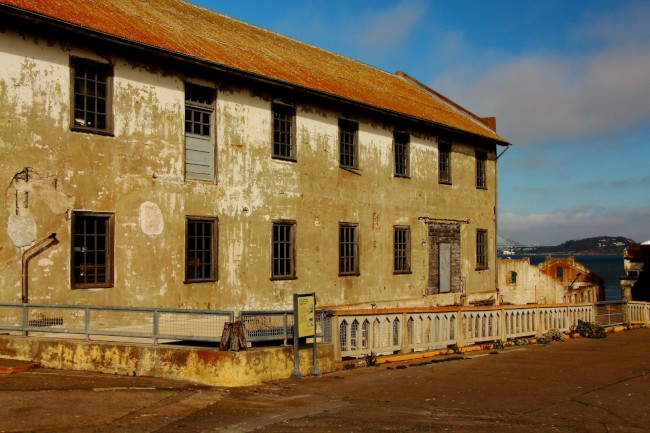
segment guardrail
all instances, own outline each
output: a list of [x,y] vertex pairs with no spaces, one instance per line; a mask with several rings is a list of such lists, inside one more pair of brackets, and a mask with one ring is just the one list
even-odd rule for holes
[[602,326],[611,326],[620,325],[628,322],[627,317],[628,302],[624,301],[612,301],[608,302],[598,302],[594,304],[595,316],[595,322]]
[[[282,344],[292,344],[289,340],[293,338],[294,321],[293,310],[285,310],[281,311],[243,311],[239,313],[239,320],[244,324],[245,337],[247,342],[282,341]],[[330,325],[329,312],[322,310],[315,311],[316,327],[316,336],[321,342],[330,343]]]
[[[585,304],[485,307],[447,307],[406,310],[339,312],[316,310],[316,339],[325,343],[336,342],[340,358],[361,356],[373,353],[377,355],[431,350],[511,339],[540,336],[552,329],[567,332],[581,320],[608,326],[623,324],[639,324],[650,325],[650,303],[617,301]],[[234,313],[229,311],[92,306],[0,303],[0,330],[25,336],[29,334],[68,334],[91,340],[150,339],[156,344],[162,342],[185,341],[220,342],[224,324],[234,321]],[[286,344],[293,338],[293,312],[289,310],[277,311],[241,311],[238,316],[244,325],[246,341],[253,343],[275,341]]]
[[175,341],[179,340],[213,342],[220,342],[224,324],[234,320],[234,313],[229,311],[169,309],[129,307],[27,304],[0,303],[0,330],[17,332],[25,336],[29,334],[64,334],[80,336],[87,340],[136,338],[134,339],[152,339],[156,345],[162,340]]
[[552,329],[568,332],[579,320],[594,321],[594,307],[590,304],[570,304],[572,305],[492,307],[455,307],[432,308],[423,310],[393,312],[389,314],[339,311],[337,315],[337,327],[340,357],[357,357],[369,354],[384,355],[399,352],[411,352],[433,350],[454,346],[460,347],[473,344],[520,338],[540,336]]

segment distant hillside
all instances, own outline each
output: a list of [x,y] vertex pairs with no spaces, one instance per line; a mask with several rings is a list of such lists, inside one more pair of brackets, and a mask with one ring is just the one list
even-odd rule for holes
[[556,246],[533,247],[529,252],[534,253],[573,253],[577,254],[581,253],[604,254],[621,254],[631,239],[623,237],[602,236],[575,240],[570,240]]

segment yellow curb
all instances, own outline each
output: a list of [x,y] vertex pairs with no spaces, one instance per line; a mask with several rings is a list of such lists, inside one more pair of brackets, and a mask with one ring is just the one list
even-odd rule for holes
[[0,366],[0,374],[11,374],[23,372],[39,367],[39,363],[28,363],[30,364],[19,365],[21,366],[9,367],[4,367]]

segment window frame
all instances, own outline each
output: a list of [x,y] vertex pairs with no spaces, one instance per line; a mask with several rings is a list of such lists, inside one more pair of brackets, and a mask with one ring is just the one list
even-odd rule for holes
[[476,270],[482,270],[489,269],[488,254],[488,230],[484,229],[476,229]]
[[[184,284],[190,284],[212,282],[218,281],[218,248],[219,244],[218,239],[218,225],[219,221],[218,217],[210,216],[196,216],[193,215],[184,217],[186,221],[185,226],[184,265]],[[210,275],[206,277],[196,277],[190,278],[189,274],[190,260],[195,260],[190,258],[189,241],[190,223],[210,223]],[[204,262],[199,261],[195,266],[205,266]]]
[[487,180],[487,152],[483,151],[476,151],[475,155],[476,163],[476,189],[488,189]]
[[[274,220],[272,225],[271,242],[271,280],[290,280],[297,279],[296,266],[296,220]],[[289,227],[289,239],[276,240],[276,227]],[[288,250],[283,251],[289,253],[289,257],[282,256],[280,257],[276,257],[276,245],[280,243],[285,244],[289,244]],[[281,268],[289,268],[289,273],[276,273],[276,262],[286,262],[283,264],[278,264],[277,269]],[[285,264],[288,260],[288,266]]]
[[[112,64],[97,61],[81,57],[71,56],[69,61],[70,69],[70,130],[78,132],[90,133],[100,135],[113,136],[113,86],[114,68]],[[105,75],[104,88],[105,113],[100,113],[96,108],[94,111],[88,111],[85,106],[83,109],[77,107],[77,88],[76,86],[78,69],[83,65],[97,68],[96,72],[103,71]],[[84,122],[88,122],[87,113],[95,113],[95,121],[97,124],[97,115],[102,114],[105,116],[105,127],[90,126],[77,124],[77,118],[76,114],[79,110],[85,113],[83,120]],[[85,98],[94,97],[87,92],[78,94]],[[98,84],[101,83],[96,73],[95,80],[87,80],[93,81]],[[101,95],[94,95],[95,99],[101,99]]]
[[[296,134],[296,109],[293,105],[277,102],[272,102],[271,107],[271,127],[272,158],[280,160],[295,162],[297,161]],[[290,127],[288,144],[280,141],[276,141],[276,133],[282,137],[282,134],[286,134],[286,131],[279,130],[276,123],[276,114],[282,113],[290,119],[285,119],[277,120],[279,122],[283,122]],[[283,147],[288,148],[289,152],[289,155],[284,155],[282,151]],[[281,152],[275,152],[278,147]]]
[[[411,230],[410,226],[396,225],[393,228],[393,274],[411,274]],[[404,239],[401,239],[401,234],[404,234]]]
[[[394,158],[393,171],[394,177],[406,178],[410,178],[410,136],[407,132],[401,131],[395,131],[393,139],[393,160]],[[400,148],[403,150],[400,152]]]
[[[111,212],[71,211],[71,227],[70,232],[71,236],[70,249],[71,253],[70,262],[70,277],[72,289],[84,289],[107,288],[114,287],[115,241],[115,214]],[[80,218],[104,219],[105,251],[105,261],[102,267],[105,268],[105,280],[101,282],[90,283],[84,282],[78,282],[77,275],[77,269],[81,270],[81,266],[90,266],[98,267],[98,263],[91,265],[87,263],[77,263],[76,251],[78,244],[76,241],[76,224]],[[86,244],[85,239],[88,235],[84,234],[84,245],[79,247],[83,249],[80,252],[86,256]],[[101,250],[90,250],[93,251],[103,251]]]
[[452,171],[451,162],[452,146],[450,142],[444,141],[440,141],[438,147],[438,170],[439,178],[438,180],[440,184],[452,185]]
[[[339,267],[338,276],[356,276],[360,275],[359,258],[359,223],[340,222],[339,225],[339,256]],[[348,259],[352,260],[352,266],[346,265]],[[352,240],[349,239],[349,233],[343,233],[350,231],[351,230]],[[348,252],[351,245],[351,254],[344,254],[344,252]]]
[[[338,127],[339,125],[339,167],[346,169],[359,170],[359,163],[358,159],[359,153],[358,139],[359,131],[359,122],[347,119],[339,118]],[[344,137],[351,137],[352,142],[344,142]],[[345,158],[351,159],[352,163],[350,164],[343,162]]]
[[[217,93],[216,89],[212,87],[191,82],[184,82],[184,118],[183,122],[184,126],[184,176],[185,180],[209,182],[215,182],[217,169],[216,158],[216,107]],[[206,140],[210,142],[211,147],[212,157],[209,162],[211,166],[211,172],[208,177],[202,173],[196,172],[190,172],[194,175],[188,175],[188,152],[191,150],[195,151],[198,149],[188,149],[188,138],[196,140]],[[209,125],[207,129],[208,134],[200,132],[188,131],[188,122],[193,125],[196,124],[204,124],[204,122],[196,122],[193,115],[192,120],[188,120],[188,112],[195,113],[200,113],[208,116]],[[193,90],[197,96],[203,93],[205,97],[200,97],[196,100],[192,98]]]

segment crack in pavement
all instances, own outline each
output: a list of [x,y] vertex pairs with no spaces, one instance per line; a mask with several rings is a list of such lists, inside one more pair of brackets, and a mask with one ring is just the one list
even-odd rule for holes
[[290,410],[261,419],[256,419],[228,426],[204,430],[200,433],[216,433],[220,432],[233,433],[248,433],[260,428],[267,427],[273,425],[296,419],[314,415],[338,408],[344,404],[341,402],[329,402],[319,405],[301,408],[291,408]]

